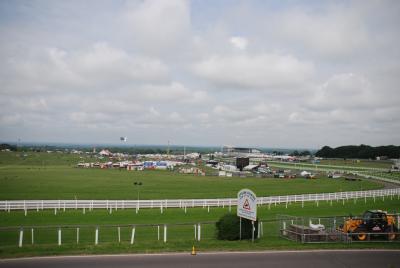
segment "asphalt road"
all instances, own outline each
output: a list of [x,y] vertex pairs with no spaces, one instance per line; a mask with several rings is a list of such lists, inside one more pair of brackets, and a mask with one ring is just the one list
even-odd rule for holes
[[192,256],[188,253],[184,254],[157,254],[117,255],[87,256],[46,257],[0,260],[0,267],[20,267],[41,268],[54,267],[61,268],[65,267],[80,268],[89,268],[93,267],[100,268],[106,267],[115,268],[122,268],[127,267],[131,268],[142,267],[150,268],[155,267],[175,268],[190,267],[209,267],[228,268],[239,267],[244,268],[259,267],[271,267],[278,268],[283,267],[293,268],[330,267],[334,268],[345,267],[360,267],[364,268],[373,267],[384,267],[391,268],[400,267],[400,250],[343,250],[327,251],[272,251],[249,253],[202,253]]

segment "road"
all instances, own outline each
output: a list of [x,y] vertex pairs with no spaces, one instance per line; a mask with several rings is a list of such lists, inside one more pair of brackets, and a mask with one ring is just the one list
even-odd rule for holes
[[172,268],[186,268],[207,267],[230,268],[238,267],[245,268],[257,267],[292,268],[330,267],[334,268],[345,267],[360,267],[364,268],[373,267],[386,267],[391,268],[400,267],[400,250],[350,250],[314,251],[271,251],[247,253],[200,253],[193,257],[189,253],[167,254],[143,254],[121,255],[83,256],[49,257],[25,258],[18,259],[0,260],[0,267],[10,267],[17,268],[21,267],[40,268],[54,267],[61,268],[67,267],[80,268],[101,268],[105,267],[118,268],[123,268],[127,267],[132,268],[142,267],[151,268],[155,267]]

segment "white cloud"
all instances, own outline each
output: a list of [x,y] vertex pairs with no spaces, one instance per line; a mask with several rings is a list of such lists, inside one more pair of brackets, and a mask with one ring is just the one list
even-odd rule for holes
[[188,2],[181,0],[148,0],[128,6],[128,9],[123,17],[124,25],[131,32],[127,35],[130,37],[129,43],[146,53],[155,54],[169,54],[170,50],[181,48],[188,38],[190,29],[190,12]]
[[[181,83],[177,82],[172,82],[169,84],[146,84],[139,88],[139,97],[137,92],[135,92],[136,97],[142,98],[146,100],[159,101],[169,101],[189,103],[202,103],[209,100],[208,94],[204,91],[197,91],[189,89]],[[132,90],[136,91],[135,89]]]
[[135,55],[130,55],[124,50],[111,47],[109,44],[102,42],[98,43],[95,43],[91,49],[87,51],[77,53],[73,59],[71,59],[72,66],[83,76],[88,79],[104,81],[110,81],[114,83],[118,83],[121,80],[157,81],[166,80],[168,73],[168,69],[166,65],[160,61],[160,60],[148,57]]
[[359,109],[363,109],[377,107],[381,104],[379,97],[370,82],[365,78],[363,76],[351,73],[346,73],[344,74],[338,74],[334,75],[326,82],[316,90],[315,97],[311,98],[309,104],[311,108],[326,110],[333,110],[338,108]]
[[89,49],[67,51],[57,48],[40,49],[38,55],[28,58],[14,58],[9,61],[10,65],[10,69],[7,76],[4,81],[7,86],[4,91],[11,94],[20,92],[29,93],[72,91],[85,91],[113,86],[118,87],[125,84],[130,84],[146,82],[159,83],[168,81],[169,72],[167,67],[161,60],[139,55],[130,55],[124,50],[115,48],[106,43],[102,42],[93,44]]
[[293,87],[300,86],[312,78],[314,71],[314,67],[312,63],[300,60],[291,55],[269,54],[264,53],[259,55],[242,55],[214,56],[195,64],[194,69],[195,74],[219,86],[238,88],[274,88]]
[[23,140],[83,141],[86,136],[106,143],[123,133],[134,143],[159,143],[167,138],[188,144],[219,144],[275,146],[305,146],[316,147],[327,144],[359,143],[373,144],[400,143],[399,79],[400,61],[399,34],[398,30],[400,5],[394,2],[342,2],[284,3],[276,5],[266,1],[250,1],[226,3],[211,6],[204,1],[152,0],[122,3],[101,1],[94,5],[78,2],[35,2],[29,5],[18,2],[5,4],[0,1],[0,35],[3,39],[0,43],[0,104],[0,140],[14,140],[19,134]]
[[276,31],[276,35],[280,36],[290,42],[295,42],[310,51],[314,51],[323,56],[331,57],[344,56],[349,55],[369,46],[370,39],[366,27],[365,23],[359,11],[348,7],[331,6],[330,8],[323,9],[318,12],[300,8],[288,10],[274,15],[273,26],[279,26],[279,31]]
[[231,44],[236,48],[240,50],[246,50],[248,44],[248,40],[246,38],[238,36],[233,36],[235,37],[231,37],[230,40]]

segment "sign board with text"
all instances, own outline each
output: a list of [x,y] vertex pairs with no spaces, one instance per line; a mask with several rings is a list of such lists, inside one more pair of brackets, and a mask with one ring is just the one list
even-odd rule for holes
[[258,220],[257,219],[257,199],[255,193],[248,189],[243,189],[238,192],[237,211],[237,216],[248,219],[254,221]]

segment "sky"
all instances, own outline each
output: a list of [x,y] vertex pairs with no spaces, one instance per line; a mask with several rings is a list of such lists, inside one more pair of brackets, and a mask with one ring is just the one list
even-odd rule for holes
[[352,144],[386,145],[391,144],[400,145],[400,1],[277,1],[197,0],[189,1],[167,0],[139,1],[104,0],[38,1],[1,0],[0,5],[0,141],[88,143],[120,143],[120,136],[127,136],[127,144],[163,144],[188,145],[225,145],[258,147],[317,148],[328,145],[333,147]]

